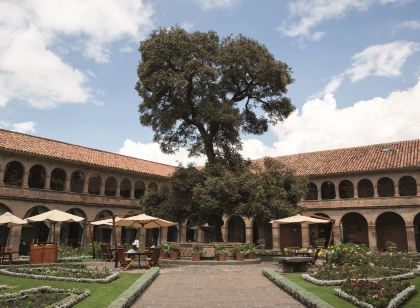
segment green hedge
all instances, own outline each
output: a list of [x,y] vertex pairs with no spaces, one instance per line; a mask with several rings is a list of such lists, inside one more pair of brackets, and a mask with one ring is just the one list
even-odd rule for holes
[[127,289],[116,298],[107,308],[121,308],[130,307],[133,302],[141,295],[159,274],[159,267],[155,267],[148,270],[139,278]]
[[291,281],[284,276],[276,272],[272,269],[268,268],[263,268],[263,275],[273,282],[275,284],[293,297],[307,307],[322,308],[332,308],[334,307],[327,303],[317,296]]

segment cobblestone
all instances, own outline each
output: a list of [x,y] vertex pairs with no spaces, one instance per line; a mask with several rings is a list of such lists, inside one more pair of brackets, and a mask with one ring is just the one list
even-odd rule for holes
[[135,303],[132,307],[199,307],[201,308],[210,307],[304,307],[286,293],[273,284],[261,274],[262,269],[262,265],[224,266],[201,266],[190,265],[181,267],[167,268],[162,268],[160,274],[155,281]]

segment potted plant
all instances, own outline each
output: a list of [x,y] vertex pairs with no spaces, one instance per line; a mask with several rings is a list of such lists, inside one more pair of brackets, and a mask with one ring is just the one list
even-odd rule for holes
[[217,255],[217,260],[220,261],[226,261],[227,257],[227,253],[224,245],[217,245],[219,246],[215,246],[214,250],[215,252],[216,257]]
[[255,259],[256,257],[257,248],[256,247],[253,243],[247,243],[245,247],[245,253],[244,253],[246,258],[249,259]]
[[244,246],[242,245],[238,245],[233,248],[233,253],[235,257],[236,260],[238,261],[242,261],[244,256]]
[[192,248],[192,261],[200,261],[202,252],[203,252],[203,246],[199,245],[197,245]]
[[259,249],[264,250],[266,247],[266,240],[264,238],[260,238],[257,242],[258,246]]
[[161,253],[160,258],[162,258],[163,259],[168,257],[170,253],[170,245],[167,243],[163,243],[161,246]]
[[178,245],[174,244],[172,244],[171,246],[170,244],[169,251],[169,255],[171,260],[176,260],[178,259],[179,249]]

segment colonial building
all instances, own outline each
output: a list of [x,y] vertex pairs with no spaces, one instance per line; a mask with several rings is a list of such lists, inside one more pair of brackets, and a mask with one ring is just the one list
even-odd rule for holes
[[[395,242],[401,250],[420,251],[420,140],[384,144],[283,156],[277,158],[301,175],[309,178],[308,195],[299,204],[306,213],[332,218],[333,224],[312,226],[288,225],[272,225],[268,222],[236,215],[223,217],[220,223],[211,222],[200,229],[185,223],[181,226],[180,241],[197,240],[203,242],[222,240],[232,242],[256,242],[260,239],[265,239],[267,246],[276,249],[292,246],[304,246],[312,244],[319,238],[327,241],[332,227],[335,242],[353,242],[366,244],[373,249],[383,249],[387,241]],[[47,139],[0,129],[0,212],[9,211],[20,217],[28,217],[52,209],[63,210],[86,218],[84,223],[63,223],[56,234],[60,242],[76,246],[90,240],[92,235],[96,241],[111,241],[111,230],[107,227],[96,227],[90,232],[85,223],[114,215],[123,217],[139,213],[139,205],[145,195],[152,192],[168,190],[168,177],[175,171],[176,167]],[[5,244],[7,234],[11,232],[10,241],[15,251],[25,255],[29,243],[36,241],[42,242],[52,238],[48,223],[37,223],[13,228],[0,227],[0,246]],[[135,237],[135,230],[117,229],[117,240],[128,243]],[[163,229],[160,240],[177,241],[177,228]],[[222,225],[220,238],[209,238],[207,230],[215,225]],[[149,241],[156,242],[157,233],[148,232]]]
[[[139,213],[138,207],[143,197],[149,193],[168,189],[167,178],[174,171],[175,167],[75,145],[0,129],[0,213],[7,211],[24,218],[53,209],[65,211],[85,218],[84,223],[63,223],[56,234],[60,241],[72,245],[79,245],[90,238],[90,234],[87,222],[114,215],[122,217]],[[44,222],[11,228],[10,243],[16,253],[18,249],[24,255],[30,242],[45,242],[51,237],[50,226]],[[92,233],[97,241],[110,241],[111,233],[109,227],[95,227]],[[129,241],[133,236],[130,231],[118,229],[117,237],[123,241]],[[0,230],[0,246],[5,244],[9,229],[3,226]]]

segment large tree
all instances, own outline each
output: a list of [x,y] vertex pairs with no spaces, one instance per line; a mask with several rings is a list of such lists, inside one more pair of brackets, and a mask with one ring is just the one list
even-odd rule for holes
[[241,145],[240,132],[260,135],[268,130],[268,126],[286,118],[294,109],[290,99],[284,96],[287,91],[287,86],[293,82],[290,68],[284,63],[275,59],[266,47],[254,40],[241,35],[221,38],[214,31],[189,33],[178,27],[168,29],[160,29],[153,32],[150,37],[140,44],[141,61],[138,68],[138,81],[135,88],[142,99],[139,108],[141,124],[152,128],[154,132],[154,141],[159,142],[163,153],[174,153],[181,147],[187,148],[191,156],[206,155],[210,164],[220,160],[231,162],[240,158],[239,152]]

